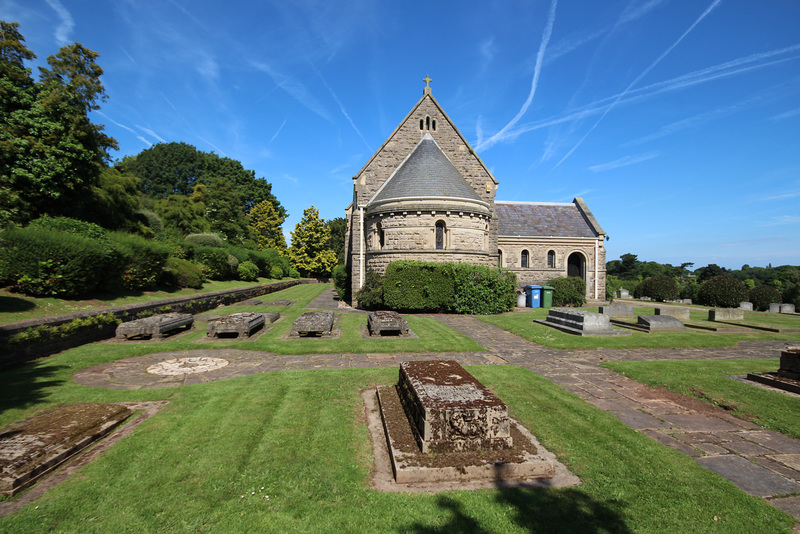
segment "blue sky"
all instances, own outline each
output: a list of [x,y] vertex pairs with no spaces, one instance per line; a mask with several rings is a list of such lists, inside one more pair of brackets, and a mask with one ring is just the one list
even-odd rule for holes
[[341,217],[352,198],[352,178],[422,96],[424,76],[431,75],[433,94],[500,183],[497,199],[564,202],[581,195],[609,235],[608,260],[630,251],[643,260],[677,264],[694,261],[696,268],[713,262],[729,268],[800,263],[800,2],[793,0],[567,0],[397,1],[145,1],[0,0],[0,19],[18,22],[38,65],[63,44],[77,41],[99,53],[109,99],[94,117],[121,145],[116,158],[135,154],[157,142],[181,141],[238,160],[274,185],[272,190],[291,214],[284,226],[287,235],[311,204],[326,218]]

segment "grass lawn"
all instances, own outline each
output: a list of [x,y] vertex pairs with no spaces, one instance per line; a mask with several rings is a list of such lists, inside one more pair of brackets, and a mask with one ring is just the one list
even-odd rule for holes
[[776,372],[779,366],[779,360],[774,358],[751,360],[713,360],[630,362],[615,362],[602,364],[606,367],[645,384],[664,387],[731,410],[734,415],[751,420],[767,428],[800,440],[800,398],[771,391],[731,379],[730,376],[743,376],[750,372]]
[[[800,332],[786,333],[760,332],[755,330],[751,333],[723,334],[707,331],[688,329],[684,332],[652,333],[632,331],[630,336],[605,337],[583,337],[567,333],[533,322],[534,319],[546,319],[549,309],[533,309],[530,311],[509,313],[492,316],[478,316],[479,319],[539,344],[559,349],[624,348],[651,348],[716,347],[735,346],[739,341],[763,339],[799,341]],[[800,328],[800,317],[758,315],[759,324],[776,324],[784,327],[788,323]],[[707,313],[692,310],[692,322],[701,322],[702,318],[707,318]],[[638,315],[653,314],[653,308],[635,307],[634,312]],[[590,311],[597,311],[597,308],[584,308]],[[746,322],[750,322],[748,313]]]
[[[791,518],[678,453],[638,433],[611,416],[525,369],[505,366],[477,366],[468,369],[506,401],[513,416],[521,420],[584,481],[582,486],[564,489],[504,489],[448,492],[440,494],[390,494],[373,491],[368,484],[372,455],[358,390],[374,385],[394,383],[396,369],[356,369],[268,373],[193,386],[147,392],[118,392],[73,386],[73,397],[92,401],[167,397],[172,403],[103,456],[29,507],[0,520],[0,531],[28,533],[50,530],[62,532],[658,532],[790,532]],[[56,383],[46,387],[60,390],[68,385]]]
[[102,294],[83,300],[68,300],[57,298],[44,298],[30,297],[0,288],[0,324],[10,322],[63,314],[92,309],[156,300],[179,297],[268,283],[276,280],[264,278],[259,278],[258,282],[228,281],[211,281],[206,283],[201,290],[189,289],[146,291],[133,291],[126,293]]

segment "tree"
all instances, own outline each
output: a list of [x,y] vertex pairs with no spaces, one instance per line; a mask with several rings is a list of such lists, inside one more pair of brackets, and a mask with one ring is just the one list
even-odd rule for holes
[[209,223],[211,231],[223,235],[229,243],[240,244],[249,237],[249,231],[245,214],[242,209],[239,201],[239,197],[235,189],[230,188],[228,183],[220,178],[211,179],[208,184],[202,183],[196,184],[190,198],[193,202],[202,203],[205,207],[205,217]]
[[268,200],[263,200],[250,210],[248,217],[248,226],[254,239],[258,244],[259,250],[274,249],[284,254],[287,248],[284,235],[282,229],[282,225],[286,218],[279,215],[272,202]]
[[698,282],[702,283],[713,278],[722,274],[726,273],[726,269],[721,267],[716,264],[710,264],[705,267],[698,268]]
[[157,201],[154,207],[155,211],[161,219],[165,230],[169,233],[176,233],[182,236],[192,233],[204,233],[210,231],[210,224],[205,217],[206,211],[205,205],[184,195],[171,195],[164,199]]
[[325,225],[330,232],[331,236],[327,247],[336,253],[338,263],[340,264],[344,263],[345,247],[345,237],[347,229],[347,220],[343,217],[338,217],[325,221]]
[[330,230],[324,226],[324,220],[319,217],[319,210],[312,206],[304,210],[303,217],[292,233],[292,245],[289,251],[289,256],[292,266],[299,271],[314,275],[329,276],[333,268],[337,263],[336,253],[326,247],[330,239]]

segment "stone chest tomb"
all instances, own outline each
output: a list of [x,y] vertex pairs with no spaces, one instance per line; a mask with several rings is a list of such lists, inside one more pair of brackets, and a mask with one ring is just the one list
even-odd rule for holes
[[208,337],[234,336],[238,338],[244,337],[248,337],[265,326],[265,314],[249,312],[243,313],[234,313],[209,323],[207,334]]
[[191,328],[194,321],[192,314],[174,313],[165,313],[131,321],[120,324],[116,330],[116,339],[129,339],[147,337],[154,339],[162,339],[167,335],[178,330]]
[[368,328],[370,335],[376,336],[395,335],[405,335],[409,333],[409,329],[407,321],[398,313],[394,311],[375,311],[368,314]]
[[334,321],[334,315],[333,311],[316,311],[314,312],[305,312],[299,318],[294,321],[289,334],[292,335],[308,337],[325,336],[330,336],[332,332]]
[[510,422],[506,405],[455,361],[414,361],[401,363],[398,390],[401,402],[411,424],[414,434],[423,453],[492,450],[512,447]]

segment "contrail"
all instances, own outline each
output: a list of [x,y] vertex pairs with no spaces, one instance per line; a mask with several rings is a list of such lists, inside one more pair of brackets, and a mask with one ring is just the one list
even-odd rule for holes
[[529,94],[527,99],[518,113],[510,122],[494,135],[475,148],[479,150],[490,147],[523,117],[532,102],[537,87],[544,56],[546,48],[551,36],[554,23],[555,15],[557,4],[557,0],[553,0],[551,4],[547,23],[543,33],[539,49],[537,55],[534,73]]
[[588,136],[600,123],[604,118],[616,105],[633,87],[668,55],[722,0],[714,0],[711,4],[695,21],[677,40],[626,87],[608,107],[594,124],[578,142],[551,170],[551,172],[563,163],[582,143]]

